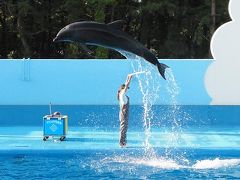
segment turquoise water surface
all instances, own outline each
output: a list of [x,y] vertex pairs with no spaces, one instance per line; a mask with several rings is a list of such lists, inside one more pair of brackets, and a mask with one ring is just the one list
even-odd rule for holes
[[[198,178],[203,179],[240,179],[240,133],[238,119],[240,112],[240,106],[179,106],[177,116],[179,126],[174,126],[171,113],[173,106],[152,106],[153,114],[151,126],[150,134],[146,135],[143,124],[143,118],[144,108],[141,106],[131,106],[129,123],[128,142],[127,148],[120,148],[118,144],[118,130],[119,126],[118,117],[118,106],[54,106],[53,109],[69,115],[69,129],[66,141],[60,142],[56,137],[47,141],[42,141],[42,117],[48,113],[48,106],[2,106],[0,112],[1,125],[0,130],[0,175],[1,179],[15,179],[19,178],[36,179],[111,179],[115,178],[128,179],[194,179]],[[149,138],[147,143],[146,136]]]

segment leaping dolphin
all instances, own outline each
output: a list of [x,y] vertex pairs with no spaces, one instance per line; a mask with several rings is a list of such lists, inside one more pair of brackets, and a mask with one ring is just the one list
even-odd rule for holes
[[143,45],[137,41],[121,30],[123,25],[125,21],[120,20],[107,24],[105,24],[92,21],[87,21],[77,22],[70,24],[66,26],[58,32],[57,36],[54,38],[53,42],[59,42],[63,41],[70,42],[76,42],[80,44],[83,48],[83,49],[89,53],[91,52],[86,45],[93,45],[105,47],[111,49],[118,51],[124,51],[132,53],[142,57],[149,62],[157,67],[160,74],[165,80],[165,70],[168,66],[159,62],[157,58]]

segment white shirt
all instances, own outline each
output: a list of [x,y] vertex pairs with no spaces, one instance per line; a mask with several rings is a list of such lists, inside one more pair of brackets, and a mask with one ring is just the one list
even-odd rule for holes
[[120,106],[121,108],[128,103],[128,99],[126,95],[124,90],[122,90],[121,92],[120,90],[119,96],[119,100]]

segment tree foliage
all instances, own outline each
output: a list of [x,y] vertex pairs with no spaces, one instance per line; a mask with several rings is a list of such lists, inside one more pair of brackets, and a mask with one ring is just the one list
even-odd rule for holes
[[[212,34],[211,27],[217,27],[229,20],[228,11],[228,0],[216,0],[216,24],[213,26],[211,11],[212,5],[211,0],[0,0],[0,58],[21,58],[25,57],[36,58],[91,58],[82,51],[78,44],[60,43],[52,43],[53,39],[61,28],[70,23],[85,20],[92,20],[105,23],[120,19],[124,19],[126,23],[124,30],[133,37],[155,52],[159,58],[209,58],[209,45]],[[119,53],[107,49],[96,47],[91,47],[95,52],[95,58],[122,58]]]

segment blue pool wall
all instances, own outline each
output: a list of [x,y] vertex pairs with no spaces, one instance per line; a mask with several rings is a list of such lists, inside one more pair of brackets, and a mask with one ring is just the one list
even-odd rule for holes
[[[178,106],[176,112],[176,107],[169,105],[156,105],[152,107],[154,115],[153,119],[151,120],[152,128],[172,127],[173,123],[176,121],[180,124],[183,129],[195,130],[194,127],[199,129],[201,131],[203,127],[206,132],[208,128],[213,127],[222,129],[222,130],[231,128],[233,130],[239,130],[240,126],[239,120],[240,114],[240,106],[229,106],[195,105],[184,105]],[[65,115],[68,115],[69,119],[69,126],[87,127],[105,129],[110,131],[119,128],[119,105],[56,105],[52,107],[52,111],[58,111]],[[49,109],[47,105],[0,105],[0,127],[9,126],[42,126],[43,122],[43,116],[49,113]],[[135,128],[139,129],[143,128],[143,107],[140,105],[130,105],[129,127],[130,129]]]
[[[126,78],[127,74],[133,72],[132,60],[111,60],[107,59],[103,60],[75,60],[71,59],[59,60],[54,59],[42,60],[31,59],[27,60],[17,59],[19,60],[0,60],[0,81],[1,85],[0,92],[0,105],[46,105],[50,103],[57,105],[114,105],[118,104],[116,94],[120,84],[124,83]],[[178,59],[174,60],[159,60],[170,66],[175,77],[180,90],[176,100],[177,104],[182,105],[208,105],[211,101],[204,86],[204,79],[205,73],[212,60],[197,60]],[[160,89],[160,94],[154,105],[165,105],[172,104],[170,95],[166,89],[167,83],[158,75],[157,67],[155,72],[159,81]],[[142,105],[142,95],[139,88],[137,79],[133,78],[130,89],[128,93],[131,98],[131,104],[138,105]]]
[[[58,111],[69,116],[69,126],[78,126],[100,128],[119,128],[118,114],[119,110],[116,94],[118,88],[125,80],[127,74],[133,72],[133,68],[130,60],[27,60],[0,60],[0,81],[1,85],[0,92],[0,126],[42,126],[42,117],[50,112],[48,105],[51,101],[53,111]],[[170,94],[166,90],[167,83],[157,74],[160,86],[160,95],[153,107],[154,117],[152,121],[153,127],[171,126],[172,118],[177,118],[180,122],[182,126],[199,127],[206,126],[239,128],[240,106],[215,106],[209,105],[211,101],[204,86],[204,81],[205,73],[212,60],[192,60],[178,59],[174,60],[159,60],[171,67],[180,91],[173,104]],[[143,127],[142,118],[143,114],[142,97],[137,80],[133,79],[129,93],[131,100],[129,127]],[[178,113],[173,113],[175,102],[179,107]]]

